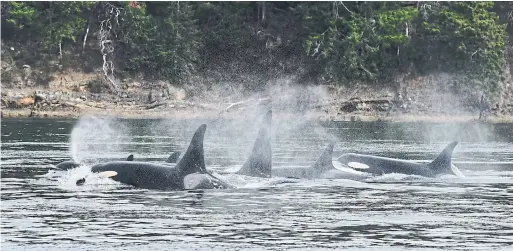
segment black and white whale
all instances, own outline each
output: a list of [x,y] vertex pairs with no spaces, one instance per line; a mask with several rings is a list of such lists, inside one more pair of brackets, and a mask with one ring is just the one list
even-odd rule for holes
[[[67,160],[69,161],[64,161],[56,165],[56,168],[62,170],[68,170],[79,167],[81,164],[72,160]],[[133,153],[126,158],[126,161],[133,161],[134,159]]]
[[193,137],[186,152],[180,160],[174,167],[166,164],[160,164],[144,162],[130,161],[115,161],[97,164],[91,167],[91,171],[99,176],[108,177],[119,182],[141,188],[149,189],[172,190],[199,189],[213,189],[232,188],[232,186],[214,176],[206,171],[204,158],[203,143],[206,126],[205,123],[198,128]]
[[180,153],[181,152],[177,151],[172,153],[171,154],[165,162],[168,163],[177,163],[180,155]]
[[235,173],[248,176],[270,178],[271,177],[272,165],[272,155],[271,140],[272,118],[272,112],[270,109],[264,116],[262,120],[260,128],[256,139],[253,146],[252,151],[245,164]]
[[[160,189],[165,186],[160,183],[166,183],[153,176],[153,172],[148,173],[142,166],[154,168],[156,172],[166,172],[161,168],[176,169],[181,170],[185,165],[182,163],[187,159],[192,146],[199,144],[198,133],[202,127],[200,127],[194,136],[187,151],[177,164],[171,163],[178,160],[180,152],[176,152],[172,153],[165,163],[157,164],[153,163],[129,161],[120,161],[98,164],[92,167],[92,171],[100,176],[109,177],[120,182],[144,188],[155,188]],[[250,155],[248,159],[241,169],[235,173],[238,174],[256,177],[271,177],[271,162],[272,158],[271,145],[271,134],[272,111],[270,111],[264,116],[262,124]],[[232,188],[235,187],[222,181],[214,175],[212,170],[206,170],[204,161],[203,150],[203,132],[201,140],[202,163],[198,165],[202,167],[188,172],[183,172],[184,189]],[[143,185],[136,182],[133,176],[137,176],[139,180],[144,180]],[[85,177],[75,183],[82,186],[85,182]],[[124,170],[128,166],[130,171]],[[228,174],[221,171],[220,174]],[[120,175],[122,171],[126,172]],[[137,175],[133,174],[137,172]]]
[[80,166],[81,164],[72,160],[66,160],[68,161],[64,161],[54,166],[58,169],[63,170],[68,170],[76,168]]
[[344,169],[335,167],[332,158],[333,150],[336,142],[330,142],[324,150],[320,156],[312,166],[308,167],[280,167],[272,169],[272,176],[293,178],[308,179],[343,179],[360,180],[368,177],[368,175],[348,168]]
[[261,126],[249,157],[242,167],[234,173],[249,176],[267,178],[274,177],[297,178],[313,179],[318,178],[330,178],[353,179],[359,179],[367,176],[351,169],[347,169],[347,172],[335,168],[332,162],[332,154],[335,142],[331,142],[324,150],[319,158],[312,167],[303,168],[301,167],[272,167],[272,149],[271,140],[272,118],[272,111],[270,111],[262,118]]
[[410,161],[376,156],[351,153],[341,155],[338,159],[339,162],[356,170],[379,175],[391,173],[399,173],[411,175],[416,175],[428,177],[434,177],[446,174],[453,174],[457,176],[463,176],[456,166],[453,165],[451,160],[453,151],[458,142],[454,141],[447,145],[441,153],[437,157],[437,158],[430,163],[418,163]]
[[[81,164],[75,161],[71,160],[67,160],[60,163],[55,166],[57,169],[64,170],[64,171],[76,168],[80,166]],[[178,160],[180,153],[179,151],[169,154],[171,155],[168,158],[164,163],[175,164]],[[132,154],[126,158],[126,161],[134,161],[134,155]]]
[[319,158],[312,167],[303,168],[301,167],[272,167],[272,149],[271,140],[272,118],[272,111],[268,111],[262,120],[258,134],[249,157],[242,167],[234,173],[249,176],[267,178],[274,177],[297,178],[313,179],[318,178],[362,179],[360,178],[368,176],[348,168],[347,171],[342,171],[334,167],[332,160],[332,154],[335,142],[331,142],[324,150]]

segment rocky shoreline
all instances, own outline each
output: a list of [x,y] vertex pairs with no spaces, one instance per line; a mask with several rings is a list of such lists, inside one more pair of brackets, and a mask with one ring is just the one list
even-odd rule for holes
[[403,83],[400,88],[393,85],[375,85],[354,84],[349,87],[342,85],[298,85],[292,77],[270,81],[258,91],[250,91],[238,82],[217,82],[211,79],[198,79],[186,85],[174,85],[164,81],[120,80],[118,89],[115,93],[109,90],[97,75],[72,72],[63,75],[55,76],[55,80],[44,86],[31,82],[2,83],[1,104],[1,118],[41,117],[46,118],[75,118],[86,115],[114,116],[124,118],[167,118],[171,117],[186,118],[238,118],[252,115],[251,111],[272,105],[275,116],[302,117],[313,120],[324,121],[402,121],[451,122],[468,122],[475,121],[495,123],[513,122],[513,98],[507,93],[513,93],[513,85],[508,84],[502,96],[492,97],[488,102],[482,118],[478,119],[483,108],[480,102],[481,93],[475,92],[455,93],[441,74],[418,78]]
[[305,96],[299,96],[300,101],[288,99],[253,97],[237,102],[217,102],[195,99],[187,100],[183,91],[178,91],[169,95],[154,95],[156,91],[144,92],[125,92],[119,96],[111,94],[100,94],[87,92],[57,91],[27,89],[23,90],[7,89],[3,88],[2,93],[2,105],[1,114],[2,118],[25,118],[29,117],[52,118],[77,118],[84,115],[108,116],[137,119],[150,118],[179,118],[183,119],[198,118],[205,119],[228,118],[239,118],[256,106],[273,104],[276,116],[287,117],[302,117],[310,120],[325,121],[380,121],[403,122],[476,122],[499,123],[513,123],[513,115],[502,115],[493,110],[488,112],[486,117],[479,120],[479,111],[460,111],[454,113],[427,111],[420,111],[410,103],[398,102],[389,97],[383,97],[372,99],[351,98],[350,100],[305,98],[310,101],[304,104]]

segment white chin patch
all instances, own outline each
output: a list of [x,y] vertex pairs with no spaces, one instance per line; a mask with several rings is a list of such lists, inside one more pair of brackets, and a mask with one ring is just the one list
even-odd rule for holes
[[465,177],[454,164],[451,164],[451,170],[453,173],[455,175],[459,177]]
[[202,184],[207,184],[211,182],[210,177],[208,177],[208,175],[196,173],[195,173],[185,176],[183,181],[184,183],[184,188],[188,190],[197,189],[199,186],[200,188]]
[[369,167],[368,165],[358,162],[349,162],[347,165],[352,168],[357,169],[368,169]]
[[106,171],[98,173],[97,174],[98,176],[108,178],[113,177],[117,175],[117,172],[113,171]]

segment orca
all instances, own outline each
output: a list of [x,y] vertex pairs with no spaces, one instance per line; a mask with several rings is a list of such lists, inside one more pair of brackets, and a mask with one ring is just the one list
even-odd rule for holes
[[[65,170],[64,171],[75,168],[80,166],[81,164],[72,160],[67,160],[69,161],[64,161],[56,165],[56,169],[57,168],[61,170]],[[134,159],[134,155],[132,154],[126,158],[126,161],[133,161]]]
[[173,166],[162,164],[132,161],[115,161],[97,164],[91,167],[91,171],[99,176],[108,177],[116,181],[139,188],[149,189],[170,190],[203,189],[213,189],[232,188],[234,187],[224,182],[207,172],[205,166],[203,146],[204,135],[206,130],[206,125],[204,124],[198,128],[193,137],[186,152],[177,164]]
[[67,160],[69,161],[64,161],[56,165],[55,167],[61,170],[67,170],[75,168],[80,166],[80,163],[78,163],[72,160]]
[[[55,166],[57,169],[64,170],[64,171],[75,168],[80,166],[81,164],[72,160],[67,160],[69,161],[64,161],[60,163]],[[178,151],[172,153],[164,163],[172,164],[176,164],[177,161],[180,155],[180,152]],[[134,155],[132,154],[127,157],[126,161],[133,161],[134,159]]]
[[258,135],[253,145],[252,151],[245,164],[235,173],[248,176],[268,178],[271,177],[272,167],[272,155],[271,140],[272,118],[272,112],[270,109],[263,117],[261,126],[259,130]]
[[[365,175],[351,169],[346,172],[336,169],[332,162],[332,155],[335,142],[330,142],[319,158],[312,167],[304,168],[299,167],[295,168],[286,167],[280,168],[272,168],[272,161],[271,135],[272,121],[272,111],[268,111],[264,117],[263,117],[261,126],[249,157],[243,166],[235,173],[238,174],[249,176],[265,178],[275,177],[296,178],[307,178],[307,179],[322,178],[358,179]],[[220,171],[221,175],[226,172]]]
[[411,175],[416,175],[428,177],[434,177],[445,174],[453,174],[458,176],[462,176],[457,167],[453,165],[451,160],[453,151],[458,142],[455,141],[448,144],[438,156],[435,160],[428,164],[422,163],[418,163],[410,161],[376,156],[351,153],[341,155],[338,159],[341,163],[359,171],[365,172],[377,175],[392,173],[399,173]]
[[272,175],[277,176],[290,178],[307,179],[317,179],[321,178],[334,179],[345,179],[360,180],[368,177],[368,176],[359,172],[349,169],[345,171],[339,169],[334,166],[332,158],[333,151],[335,144],[333,141],[329,143],[320,156],[312,166],[308,167],[281,167],[272,169]]
[[168,163],[177,163],[178,160],[180,155],[180,152],[173,152],[168,158],[165,162]]

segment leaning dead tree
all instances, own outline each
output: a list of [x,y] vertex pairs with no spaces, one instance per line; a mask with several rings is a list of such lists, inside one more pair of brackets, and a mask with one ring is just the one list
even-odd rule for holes
[[109,3],[104,3],[104,19],[100,23],[100,29],[98,33],[98,42],[103,59],[102,69],[105,78],[108,83],[111,90],[117,94],[120,94],[119,86],[116,79],[114,75],[114,49],[115,39],[117,38],[117,34],[115,31],[114,26],[119,26],[119,21],[120,15],[124,8],[117,7]]

